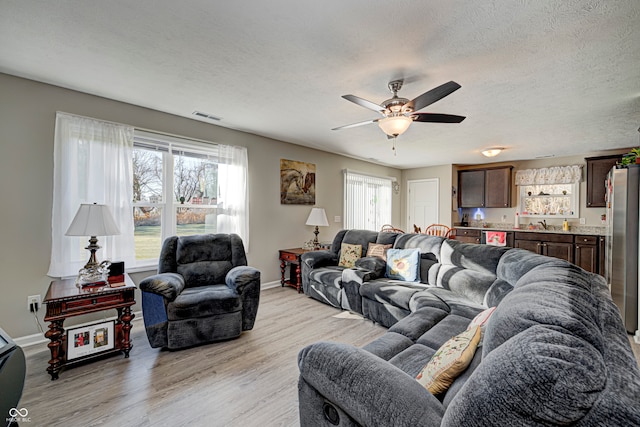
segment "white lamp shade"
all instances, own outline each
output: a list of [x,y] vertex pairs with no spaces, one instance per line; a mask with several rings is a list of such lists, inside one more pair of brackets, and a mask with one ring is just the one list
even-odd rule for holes
[[306,222],[306,225],[317,226],[329,226],[329,225],[324,208],[312,208],[312,209]]
[[394,116],[387,117],[378,121],[379,126],[386,134],[390,136],[395,137],[404,133],[409,127],[413,121],[410,117],[402,115]]
[[107,236],[120,234],[120,231],[107,205],[95,204],[81,204],[65,235],[70,236]]

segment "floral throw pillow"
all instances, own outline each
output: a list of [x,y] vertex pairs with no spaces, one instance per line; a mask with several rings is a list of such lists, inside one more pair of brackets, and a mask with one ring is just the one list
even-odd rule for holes
[[356,261],[361,258],[362,254],[362,245],[342,243],[341,246],[341,253],[338,265],[342,267],[350,268],[354,267]]
[[387,250],[391,248],[393,244],[384,244],[370,243],[367,252],[366,256],[369,257],[375,256],[386,260]]
[[438,349],[427,364],[415,379],[426,388],[434,395],[440,394],[447,390],[456,378],[467,369],[473,358],[479,342],[481,333],[479,326],[474,326],[449,340]]
[[387,256],[386,277],[399,280],[408,281],[420,281],[419,273],[420,253],[419,249],[415,249],[388,249]]

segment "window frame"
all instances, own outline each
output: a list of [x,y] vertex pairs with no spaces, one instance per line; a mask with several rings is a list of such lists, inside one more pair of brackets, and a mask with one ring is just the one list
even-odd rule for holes
[[[161,209],[160,246],[167,238],[178,234],[177,223],[178,208],[207,209],[218,209],[218,204],[200,204],[188,202],[182,203],[175,199],[174,188],[175,160],[177,156],[187,154],[195,154],[214,161],[218,166],[220,164],[217,144],[207,143],[182,137],[172,136],[144,130],[135,129],[133,150],[140,149],[157,150],[162,153],[162,202],[133,201],[133,207],[153,207]],[[136,253],[136,269],[145,270],[149,267],[157,266],[160,254],[159,250],[157,258],[149,258],[139,259]],[[135,241],[135,221],[134,223],[134,243]]]

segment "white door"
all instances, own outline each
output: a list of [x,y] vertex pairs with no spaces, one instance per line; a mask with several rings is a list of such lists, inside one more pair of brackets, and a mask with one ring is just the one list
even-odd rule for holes
[[427,226],[439,223],[439,178],[416,180],[408,181],[408,214],[406,232],[413,232],[414,223],[424,231]]

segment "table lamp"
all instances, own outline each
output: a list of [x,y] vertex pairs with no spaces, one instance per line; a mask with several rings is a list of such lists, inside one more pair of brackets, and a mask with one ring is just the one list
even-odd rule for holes
[[120,231],[107,205],[95,204],[81,204],[65,235],[68,236],[90,236],[89,245],[85,248],[91,252],[90,257],[84,268],[87,269],[97,269],[99,265],[96,258],[96,252],[99,248],[97,236],[108,236],[120,234]]
[[319,244],[318,237],[319,231],[318,226],[329,226],[325,211],[323,208],[312,208],[312,209],[306,222],[306,226],[307,225],[315,226],[314,235],[315,233],[315,238],[313,242],[314,246],[314,249],[319,249],[320,245]]

